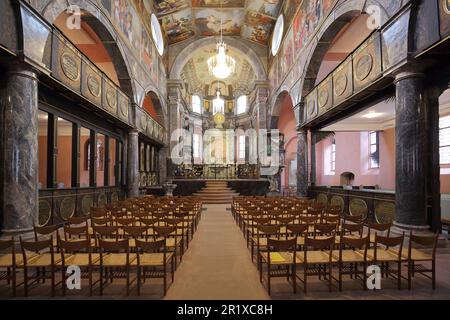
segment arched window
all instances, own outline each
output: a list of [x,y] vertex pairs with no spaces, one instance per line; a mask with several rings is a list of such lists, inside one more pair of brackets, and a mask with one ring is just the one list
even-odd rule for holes
[[242,114],[247,112],[247,96],[245,95],[241,95],[237,100],[237,114]]
[[192,111],[196,113],[201,113],[201,100],[199,96],[197,95],[193,95],[191,99],[192,103]]

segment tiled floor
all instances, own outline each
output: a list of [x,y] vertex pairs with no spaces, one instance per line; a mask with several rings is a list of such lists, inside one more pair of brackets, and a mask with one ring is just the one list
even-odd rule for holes
[[[197,231],[175,275],[175,281],[170,287],[166,299],[186,300],[207,299],[235,299],[239,300],[290,299],[433,299],[450,299],[450,252],[446,249],[439,249],[437,264],[437,289],[433,292],[429,280],[419,277],[414,281],[414,290],[406,290],[406,281],[402,282],[405,289],[400,291],[396,289],[396,283],[392,280],[382,280],[382,290],[375,292],[362,290],[361,283],[347,278],[344,284],[344,290],[340,293],[336,288],[330,294],[325,284],[312,277],[309,283],[309,293],[305,297],[300,284],[296,295],[292,294],[292,288],[284,278],[273,280],[272,291],[272,297],[269,297],[265,288],[259,281],[256,265],[251,262],[250,253],[241,232],[235,223],[229,210],[224,205],[208,205],[207,210],[203,212],[202,219]],[[137,297],[135,289],[130,296],[126,298],[124,284],[121,280],[106,287],[104,299],[162,299],[162,293],[161,281],[153,280],[144,285],[141,297]],[[49,299],[50,292],[48,286],[42,284],[37,288],[32,290],[30,296],[34,299]],[[84,298],[89,299],[88,293],[85,287],[79,292],[70,292],[66,298]],[[4,282],[0,283],[0,298],[8,299],[10,293]],[[22,286],[18,291],[19,300],[23,292]],[[56,299],[62,299],[58,290]],[[91,299],[99,299],[97,294]],[[83,282],[84,286],[88,284]]]

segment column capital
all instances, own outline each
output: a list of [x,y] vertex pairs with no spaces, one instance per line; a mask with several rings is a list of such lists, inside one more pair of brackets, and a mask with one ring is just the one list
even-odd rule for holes
[[255,83],[255,87],[256,89],[263,88],[269,88],[269,81],[267,80],[255,80],[254,83]]
[[423,73],[414,71],[402,71],[396,75],[394,80],[394,84],[396,84],[401,81],[406,79],[413,78],[425,78],[425,76]]
[[6,74],[11,75],[15,75],[29,78],[35,81],[37,81],[38,80],[37,75],[37,71],[34,69],[29,65],[23,62],[19,61],[15,61],[7,65],[7,67]]
[[129,131],[128,134],[129,135],[136,135],[136,137],[139,133],[138,129],[133,129]]

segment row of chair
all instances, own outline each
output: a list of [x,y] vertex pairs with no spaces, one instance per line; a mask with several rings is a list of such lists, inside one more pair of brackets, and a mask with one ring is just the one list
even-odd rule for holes
[[[14,297],[18,287],[24,285],[24,296],[28,296],[30,286],[51,279],[51,295],[55,296],[55,289],[61,284],[62,295],[66,294],[67,267],[75,266],[80,267],[82,278],[89,280],[89,292],[91,296],[98,283],[99,294],[103,295],[106,284],[116,279],[126,279],[126,291],[128,296],[132,284],[137,283],[137,294],[141,295],[141,285],[149,278],[163,278],[164,296],[167,290],[167,277],[170,271],[172,282],[177,264],[177,256],[181,259],[195,231],[201,216],[202,204],[199,198],[143,197],[126,201],[114,206],[102,208],[91,208],[90,216],[69,218],[64,226],[35,226],[34,231],[34,240],[19,239],[19,250],[14,239],[0,242],[0,279],[4,279],[11,286]],[[56,283],[56,273],[61,270],[61,280]],[[154,212],[163,212],[166,208],[165,215],[154,216]],[[23,275],[23,282],[17,282],[19,272]],[[136,271],[134,279],[132,277],[132,270]],[[98,278],[95,282],[95,274]]]
[[[308,276],[318,276],[320,280],[326,280],[329,290],[332,290],[333,279],[337,281],[340,291],[343,287],[343,276],[349,274],[352,278],[362,280],[362,287],[366,290],[367,270],[368,265],[379,265],[382,277],[394,277],[397,282],[397,287],[401,289],[402,267],[406,263],[408,288],[412,288],[412,278],[417,274],[422,274],[431,279],[433,289],[436,284],[436,251],[438,235],[420,236],[410,233],[408,246],[404,247],[405,236],[391,236],[391,224],[364,224],[362,216],[339,216],[334,208],[321,208],[319,213],[315,212],[311,214],[308,209],[312,203],[306,199],[284,201],[282,197],[278,202],[296,206],[300,202],[306,203],[295,215],[273,216],[270,212],[253,215],[254,207],[263,208],[267,207],[264,198],[257,198],[257,204],[252,204],[255,198],[236,197],[233,202],[233,215],[241,227],[251,249],[252,260],[256,254],[257,267],[262,282],[265,274],[269,293],[271,293],[271,279],[275,277],[286,277],[297,292],[297,280],[303,283],[304,294],[308,291]],[[301,278],[297,274],[299,269],[303,271]],[[269,198],[268,202],[273,204],[274,200]]]

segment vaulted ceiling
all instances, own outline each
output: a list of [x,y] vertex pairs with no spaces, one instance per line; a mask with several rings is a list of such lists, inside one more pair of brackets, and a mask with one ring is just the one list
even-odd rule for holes
[[[211,74],[208,69],[207,61],[215,52],[215,45],[210,45],[198,49],[190,60],[186,64],[181,74],[182,78],[187,85],[188,92],[192,94],[200,94],[206,96],[213,95],[216,91],[217,86],[219,86],[222,94],[227,96],[250,93],[255,79],[255,72],[246,58],[236,50],[231,47],[228,50],[228,54],[236,60],[236,72],[226,79],[219,81],[213,76]],[[230,91],[230,85],[232,89]]]
[[168,39],[170,45],[197,36],[215,36],[220,35],[221,23],[221,19],[223,24],[224,36],[230,36],[241,37],[250,41],[263,45],[268,45],[276,20],[280,12],[282,6],[283,0],[154,0],[155,9],[161,22],[162,27]]

